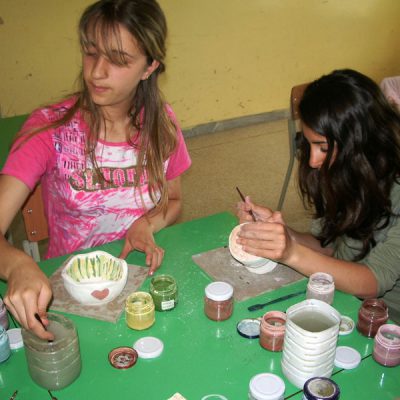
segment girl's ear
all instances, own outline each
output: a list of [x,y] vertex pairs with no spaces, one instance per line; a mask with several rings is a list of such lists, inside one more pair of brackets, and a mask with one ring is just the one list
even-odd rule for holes
[[143,75],[142,76],[142,80],[144,80],[148,79],[153,72],[157,69],[160,64],[159,61],[155,60],[153,60],[151,64],[147,67]]

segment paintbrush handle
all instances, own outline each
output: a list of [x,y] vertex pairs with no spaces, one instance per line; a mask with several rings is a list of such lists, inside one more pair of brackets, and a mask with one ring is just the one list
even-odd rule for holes
[[306,292],[304,289],[303,291],[297,292],[284,296],[278,298],[265,303],[256,304],[248,307],[248,310],[251,311],[255,311],[264,308],[265,306],[277,303],[306,293]]
[[[238,187],[236,187],[236,189],[239,194],[239,195],[243,202],[245,202],[245,197]],[[250,210],[249,213],[251,216],[254,222],[258,221],[257,220],[252,210]]]

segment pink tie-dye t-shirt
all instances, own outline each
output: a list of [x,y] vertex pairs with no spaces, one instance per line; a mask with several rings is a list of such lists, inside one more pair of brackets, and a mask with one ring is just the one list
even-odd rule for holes
[[[35,135],[15,151],[11,151],[2,173],[16,177],[32,189],[40,181],[42,185],[43,200],[49,228],[49,245],[46,257],[53,257],[69,253],[81,249],[88,248],[124,238],[127,230],[134,221],[155,206],[150,199],[145,175],[141,179],[142,201],[139,190],[133,187],[137,152],[135,148],[126,143],[115,143],[100,141],[96,148],[96,160],[106,180],[102,182],[96,181],[92,164],[84,151],[87,126],[78,111],[75,116],[66,124],[58,128],[46,130]],[[172,180],[184,172],[192,164],[181,132],[178,128],[178,145],[175,151],[163,165],[167,180]],[[29,117],[23,129],[44,126],[60,118],[73,103],[73,98],[57,105],[36,111]],[[169,117],[177,125],[172,110],[167,106]]]

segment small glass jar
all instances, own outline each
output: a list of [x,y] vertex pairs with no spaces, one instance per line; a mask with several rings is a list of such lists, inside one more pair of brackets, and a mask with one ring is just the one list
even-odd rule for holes
[[151,279],[150,286],[150,293],[153,299],[156,311],[161,311],[172,310],[176,305],[178,301],[178,294],[177,287],[175,279],[171,276],[167,275],[159,275]]
[[143,330],[148,328],[154,324],[155,320],[155,308],[154,303],[152,297],[149,293],[145,292],[133,292],[126,300],[126,304],[125,308],[126,316],[126,322],[128,326],[132,329],[139,330]]
[[207,317],[212,320],[217,321],[222,321],[228,319],[232,315],[233,311],[233,287],[229,284],[225,282],[214,282],[205,287],[204,310]]
[[59,390],[69,385],[79,376],[81,369],[81,360],[78,336],[75,326],[72,321],[60,314],[47,313],[48,322],[47,331],[54,333],[54,341],[43,340],[39,338],[31,332],[22,328],[22,333],[29,372],[31,377],[38,385],[50,390]]
[[379,328],[375,337],[374,342],[373,358],[380,364],[385,366],[392,367],[400,365],[400,326],[388,324],[384,324]]
[[329,304],[333,303],[335,288],[333,277],[326,273],[318,272],[311,275],[308,280],[306,299],[315,299],[323,301]]
[[10,345],[8,336],[7,332],[4,327],[0,324],[0,363],[4,362],[5,361],[10,357],[11,353]]
[[284,381],[278,376],[274,374],[268,373],[262,373],[254,376],[251,380],[249,384],[249,388],[248,397],[249,400],[284,400],[285,385]]
[[328,378],[322,377],[315,377],[306,381],[303,388],[303,400],[338,400],[340,397],[340,390],[338,386],[335,382]]
[[279,311],[271,311],[266,313],[265,313],[261,320],[260,332],[260,336],[259,341],[261,346],[266,349],[270,351],[278,352],[282,350],[284,339],[286,319],[286,313]]
[[359,310],[358,315],[357,330],[363,335],[371,338],[375,336],[380,326],[386,323],[388,319],[388,309],[386,303],[381,299],[367,299],[363,301],[363,302]]
[[9,327],[9,322],[7,310],[4,303],[3,302],[1,298],[0,301],[0,325],[4,327],[4,328],[6,331]]

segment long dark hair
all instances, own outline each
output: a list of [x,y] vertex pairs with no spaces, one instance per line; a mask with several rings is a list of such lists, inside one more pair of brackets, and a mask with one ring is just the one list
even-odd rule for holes
[[307,127],[326,138],[328,145],[327,157],[319,170],[309,166],[310,146],[303,136],[299,146],[299,186],[305,206],[315,207],[315,218],[322,218],[322,228],[319,238],[323,247],[344,235],[362,242],[362,248],[353,261],[359,261],[375,246],[374,231],[385,228],[393,214],[390,195],[393,184],[399,180],[400,166],[400,115],[388,102],[377,84],[365,75],[353,70],[346,69],[335,71],[316,80],[307,87],[299,107],[301,120]]

